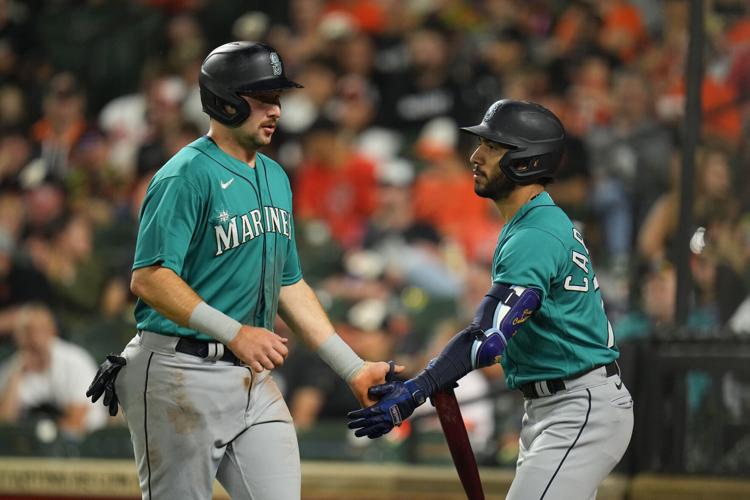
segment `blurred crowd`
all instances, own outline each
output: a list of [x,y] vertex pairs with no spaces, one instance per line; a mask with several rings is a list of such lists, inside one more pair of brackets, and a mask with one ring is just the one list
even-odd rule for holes
[[[293,184],[298,245],[306,278],[315,288],[342,335],[364,358],[400,360],[411,372],[423,366],[444,339],[465,325],[489,285],[489,264],[503,222],[490,203],[475,196],[467,159],[476,142],[458,133],[457,126],[477,123],[488,105],[499,98],[527,99],[546,105],[562,118],[569,134],[567,162],[548,191],[580,227],[590,249],[612,323],[619,341],[674,331],[676,234],[679,221],[689,3],[683,0],[283,0],[274,2],[239,0],[0,0],[0,346],[7,360],[0,372],[0,419],[11,420],[37,408],[37,400],[19,400],[11,384],[49,368],[69,344],[83,347],[95,360],[120,349],[134,333],[129,279],[140,204],[152,174],[176,151],[207,131],[208,121],[200,106],[198,71],[205,54],[223,42],[241,39],[268,42],[282,54],[288,75],[305,87],[283,96],[281,124],[267,153],[284,165]],[[697,154],[690,263],[693,286],[688,327],[696,335],[750,334],[750,7],[745,0],[706,1],[702,132]],[[357,405],[343,383],[303,347],[296,347],[279,375],[299,429],[311,428],[319,417],[340,416]],[[463,384],[473,398],[501,384],[499,367]],[[42,343],[23,340],[33,316],[51,337]],[[104,421],[68,415],[69,429],[80,434]],[[57,402],[64,414],[84,398],[79,394]],[[486,408],[476,411],[479,436],[487,435]]]

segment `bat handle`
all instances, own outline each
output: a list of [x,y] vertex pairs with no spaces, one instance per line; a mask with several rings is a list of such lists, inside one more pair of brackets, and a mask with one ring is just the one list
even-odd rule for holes
[[453,461],[462,484],[469,500],[484,500],[485,498],[476,462],[456,397],[452,389],[437,391],[431,398],[433,404],[436,408],[439,419],[450,450]]

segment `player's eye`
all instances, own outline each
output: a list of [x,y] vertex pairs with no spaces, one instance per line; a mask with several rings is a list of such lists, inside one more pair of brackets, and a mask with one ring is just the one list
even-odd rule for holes
[[256,100],[257,100],[266,104],[279,105],[280,103],[280,94],[276,92],[268,92],[266,93],[262,93],[252,94],[251,97]]

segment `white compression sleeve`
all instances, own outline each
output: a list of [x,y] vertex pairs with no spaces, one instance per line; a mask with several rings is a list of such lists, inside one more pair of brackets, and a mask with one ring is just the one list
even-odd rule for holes
[[237,335],[242,325],[237,321],[218,310],[208,305],[205,301],[201,301],[192,312],[188,323],[189,327],[211,336],[218,341],[227,344]]
[[348,383],[365,363],[335,332],[321,344],[317,352],[321,359],[328,364],[330,368]]

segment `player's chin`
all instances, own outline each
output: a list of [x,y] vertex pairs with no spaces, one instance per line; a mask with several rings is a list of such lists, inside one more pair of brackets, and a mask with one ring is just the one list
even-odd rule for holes
[[272,142],[272,136],[270,135],[266,135],[262,133],[255,135],[255,141],[258,147],[262,147],[268,145]]

